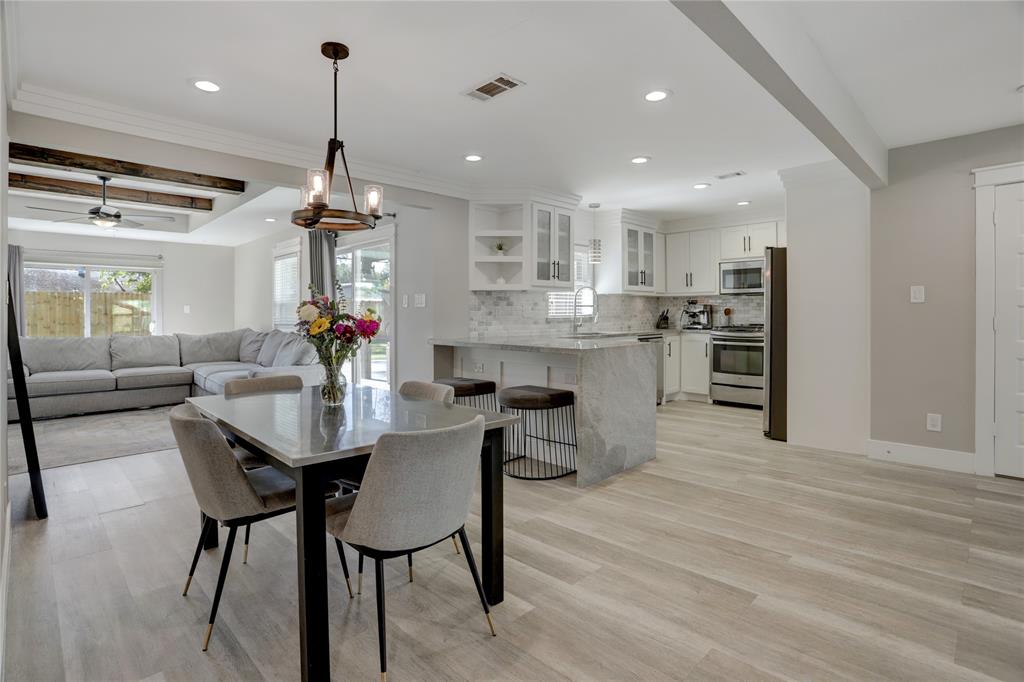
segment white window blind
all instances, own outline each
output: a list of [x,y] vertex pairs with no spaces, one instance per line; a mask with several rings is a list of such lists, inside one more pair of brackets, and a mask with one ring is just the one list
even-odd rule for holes
[[274,328],[284,331],[292,331],[297,320],[296,311],[301,295],[299,282],[300,276],[300,254],[297,250],[293,252],[275,253],[273,263],[273,305],[272,320]]
[[[574,262],[573,266],[574,282],[574,290],[584,286],[593,286],[593,267],[589,262],[589,246],[577,245],[574,249]],[[548,292],[548,318],[563,318],[572,317],[573,312],[574,292]],[[594,295],[592,291],[588,290],[580,293],[577,303],[577,317],[585,317],[593,316],[594,308]]]

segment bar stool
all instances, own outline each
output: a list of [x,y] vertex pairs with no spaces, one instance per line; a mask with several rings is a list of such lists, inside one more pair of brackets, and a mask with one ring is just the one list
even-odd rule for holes
[[496,400],[496,385],[494,381],[457,377],[445,379],[437,379],[433,382],[453,387],[455,392],[454,404],[469,406],[481,410],[498,411]]
[[576,433],[574,409],[575,397],[573,391],[529,385],[502,388],[497,397],[502,412],[520,416],[519,424],[505,430],[505,456],[503,468],[505,474],[514,478],[537,480],[555,479],[576,472]]

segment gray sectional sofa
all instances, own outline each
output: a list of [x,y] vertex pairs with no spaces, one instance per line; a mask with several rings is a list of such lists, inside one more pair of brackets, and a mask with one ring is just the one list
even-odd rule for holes
[[[174,404],[190,396],[222,393],[226,382],[240,378],[285,374],[301,376],[307,385],[319,384],[323,376],[313,347],[297,334],[278,331],[260,332],[248,329],[201,335],[182,334],[142,337],[121,336],[81,338],[21,338],[21,347],[33,419]],[[12,379],[8,379],[8,420],[18,419]]]

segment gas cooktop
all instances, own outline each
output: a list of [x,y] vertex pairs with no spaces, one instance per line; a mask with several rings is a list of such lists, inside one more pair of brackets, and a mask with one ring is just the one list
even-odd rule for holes
[[713,336],[726,337],[747,337],[762,338],[764,335],[764,324],[749,324],[747,325],[732,325],[716,326],[712,328],[711,332]]

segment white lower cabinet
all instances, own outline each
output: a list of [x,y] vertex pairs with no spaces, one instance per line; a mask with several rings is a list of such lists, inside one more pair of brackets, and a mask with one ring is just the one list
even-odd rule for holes
[[685,333],[680,336],[679,347],[679,362],[681,366],[679,374],[680,388],[682,392],[708,396],[710,389],[710,334],[694,333]]
[[663,368],[664,372],[663,385],[663,392],[665,401],[681,390],[681,367],[680,336],[665,335],[663,339],[663,353],[664,357]]

